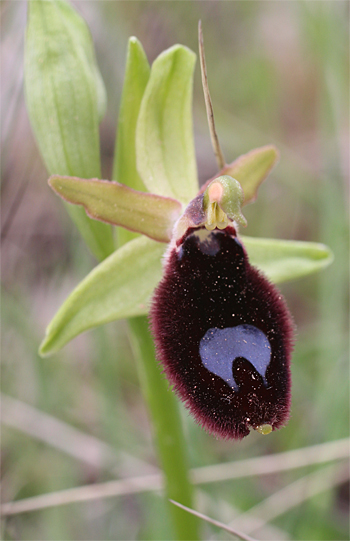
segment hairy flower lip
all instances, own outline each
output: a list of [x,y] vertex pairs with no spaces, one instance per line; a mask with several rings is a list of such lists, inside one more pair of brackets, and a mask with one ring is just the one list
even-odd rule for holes
[[[238,236],[234,224],[222,230],[218,229],[209,232],[202,226],[188,228],[177,245],[173,242],[168,248],[164,265],[163,279],[155,290],[150,315],[150,323],[155,340],[158,360],[175,391],[201,426],[214,435],[227,439],[243,439],[253,428],[265,434],[285,425],[289,418],[291,377],[290,372],[290,363],[293,346],[293,322],[282,295],[249,261],[245,248]],[[264,385],[261,375],[244,355],[235,357],[232,367],[233,377],[239,387],[238,391],[233,389],[213,366],[207,368],[211,358],[202,357],[200,345],[211,330],[237,328],[243,325],[253,326],[264,333],[272,348],[272,356],[267,367],[266,378],[268,385]],[[205,230],[209,242],[200,235],[195,234]],[[215,342],[214,348],[222,346]]]

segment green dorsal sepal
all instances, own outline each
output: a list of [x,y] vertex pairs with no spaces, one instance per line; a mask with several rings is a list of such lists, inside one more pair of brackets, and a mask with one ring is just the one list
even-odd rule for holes
[[227,175],[215,179],[209,184],[204,193],[203,202],[203,209],[206,216],[205,224],[206,229],[211,230],[216,228],[220,229],[224,229],[228,226],[230,221],[234,221],[243,226],[247,225],[246,219],[241,212],[241,206],[244,200],[244,194],[240,184],[237,180]]

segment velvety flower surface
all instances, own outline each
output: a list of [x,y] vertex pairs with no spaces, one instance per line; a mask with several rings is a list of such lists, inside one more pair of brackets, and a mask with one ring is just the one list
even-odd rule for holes
[[293,325],[291,316],[280,292],[251,264],[232,224],[222,230],[208,231],[204,228],[189,228],[182,238],[170,245],[165,260],[164,276],[154,294],[151,312],[151,324],[157,348],[158,357],[171,384],[199,423],[211,433],[226,438],[241,438],[248,435],[251,427],[265,433],[280,427],[288,421],[290,406],[290,362],[293,338]]

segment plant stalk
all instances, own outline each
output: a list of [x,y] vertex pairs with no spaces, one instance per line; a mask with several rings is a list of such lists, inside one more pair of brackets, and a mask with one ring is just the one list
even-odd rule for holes
[[[158,365],[155,358],[155,349],[152,337],[150,333],[148,321],[145,315],[129,319],[129,326],[131,333],[131,341],[138,367],[142,389],[152,421],[155,442],[164,476],[166,497],[179,502],[191,508],[193,504],[193,488],[190,482],[185,440],[177,401]],[[176,537],[178,541],[198,540],[198,518],[169,503],[169,509],[175,529]]]

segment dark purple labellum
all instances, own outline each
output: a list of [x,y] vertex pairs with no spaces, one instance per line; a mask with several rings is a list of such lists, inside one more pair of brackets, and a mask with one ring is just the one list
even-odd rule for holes
[[177,245],[170,248],[167,257],[164,276],[155,292],[151,313],[151,322],[159,359],[170,382],[200,424],[211,433],[226,438],[242,438],[248,434],[251,427],[258,429],[268,424],[274,430],[285,424],[289,418],[290,400],[290,361],[293,337],[292,319],[281,294],[258,270],[250,265],[244,249],[236,234],[234,227],[230,226],[223,230],[189,229]]

